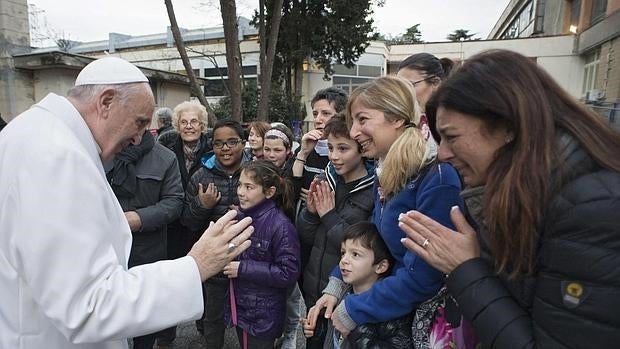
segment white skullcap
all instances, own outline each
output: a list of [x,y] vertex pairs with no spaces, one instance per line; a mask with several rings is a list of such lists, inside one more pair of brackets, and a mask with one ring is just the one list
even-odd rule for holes
[[96,60],[85,66],[79,74],[75,82],[75,86],[86,85],[105,85],[131,83],[144,82],[148,82],[147,78],[136,66],[129,62],[120,58],[111,56],[107,56]]

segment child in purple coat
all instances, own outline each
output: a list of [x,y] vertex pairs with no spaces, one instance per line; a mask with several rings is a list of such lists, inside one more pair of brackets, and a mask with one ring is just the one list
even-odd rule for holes
[[250,238],[252,246],[240,255],[239,260],[232,262],[224,268],[224,274],[230,278],[229,303],[227,314],[228,323],[237,326],[237,333],[243,349],[252,349],[273,348],[275,339],[282,334],[285,319],[287,288],[297,281],[300,271],[300,248],[296,230],[286,214],[293,210],[294,196],[292,184],[280,176],[279,171],[274,165],[266,161],[256,161],[243,165],[237,190],[241,215],[252,217],[254,232]]

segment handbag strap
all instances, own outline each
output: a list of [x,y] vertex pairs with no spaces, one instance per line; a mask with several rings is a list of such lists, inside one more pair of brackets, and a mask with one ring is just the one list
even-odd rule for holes
[[[231,314],[232,322],[235,327],[238,325],[238,320],[236,304],[235,298],[234,287],[233,279],[229,279],[229,289]],[[246,331],[242,329],[242,348],[244,349],[248,349],[248,335]]]

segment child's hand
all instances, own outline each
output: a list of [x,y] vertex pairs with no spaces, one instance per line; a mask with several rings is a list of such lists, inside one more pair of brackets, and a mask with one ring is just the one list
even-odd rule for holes
[[304,336],[308,338],[314,336],[314,333],[315,325],[312,325],[309,323],[307,318],[300,318],[300,321],[303,327],[304,335]]
[[214,183],[209,183],[206,189],[203,187],[202,183],[198,183],[198,191],[197,195],[200,202],[202,206],[208,209],[211,209],[217,205],[221,198],[221,194],[217,188]]
[[312,196],[316,210],[319,216],[322,217],[327,213],[332,210],[335,206],[335,193],[331,189],[327,181],[321,181],[316,187],[316,191],[311,193],[313,194],[308,196]]
[[228,278],[237,278],[238,276],[238,271],[240,263],[239,261],[233,261],[224,267],[223,271],[224,275],[228,276]]
[[313,193],[316,192],[317,185],[318,181],[314,180],[313,180],[310,185],[307,195],[306,200],[306,207],[309,212],[313,214],[317,214],[316,204],[315,203],[316,201]]

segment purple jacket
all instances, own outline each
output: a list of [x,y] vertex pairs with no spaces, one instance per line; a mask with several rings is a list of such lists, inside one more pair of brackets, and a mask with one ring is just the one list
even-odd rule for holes
[[[282,334],[285,321],[287,288],[297,282],[300,272],[300,248],[299,241],[295,227],[281,210],[275,206],[275,201],[268,199],[249,209],[242,212],[245,216],[252,216],[254,231],[250,238],[252,246],[239,256],[240,264],[237,277],[233,282],[238,321],[238,326],[253,336],[266,339],[275,339]],[[227,324],[232,325],[230,300],[227,302],[226,317]]]

